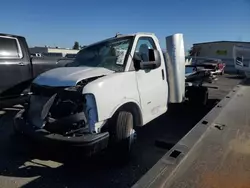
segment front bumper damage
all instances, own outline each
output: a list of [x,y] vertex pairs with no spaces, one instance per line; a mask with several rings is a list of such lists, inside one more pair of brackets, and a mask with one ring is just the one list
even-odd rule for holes
[[83,102],[79,103],[80,102],[75,99],[79,99],[83,100],[77,92],[71,92],[69,96],[67,93],[68,97],[66,101],[65,95],[65,91],[57,93],[50,93],[49,96],[39,95],[31,95],[30,97],[29,104],[15,116],[14,121],[14,129],[18,132],[34,140],[51,146],[74,147],[82,147],[84,151],[88,155],[95,153],[107,147],[109,138],[109,133],[107,132],[94,133],[90,130],[90,126],[88,125],[88,121],[85,115]]

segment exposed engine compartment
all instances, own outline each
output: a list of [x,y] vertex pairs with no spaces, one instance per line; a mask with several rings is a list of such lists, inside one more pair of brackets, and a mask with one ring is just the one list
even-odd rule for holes
[[83,110],[83,106],[85,102],[85,101],[84,97],[80,91],[69,91],[65,90],[65,87],[60,88],[54,87],[41,86],[33,84],[31,88],[31,93],[32,91],[33,95],[44,97],[51,97],[55,94],[57,94],[57,95],[52,106],[51,105],[50,113],[51,117],[55,118],[56,119],[64,117],[69,115],[74,114]]
[[54,87],[38,85],[34,83],[31,86],[31,94],[29,103],[26,108],[26,112],[27,118],[31,124],[37,128],[44,129],[50,133],[55,133],[60,134],[64,136],[82,136],[84,132],[89,132],[89,128],[87,120],[85,113],[86,111],[86,97],[82,94],[82,90],[88,83],[101,77],[100,76],[83,80],[79,82],[76,86],[72,87]]

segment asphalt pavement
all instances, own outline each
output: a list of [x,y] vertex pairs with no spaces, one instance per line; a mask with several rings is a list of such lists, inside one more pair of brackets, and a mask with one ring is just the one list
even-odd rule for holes
[[53,149],[38,145],[29,141],[18,138],[13,134],[12,125],[12,118],[18,112],[19,108],[10,108],[0,111],[0,188],[12,188],[21,187],[26,188],[33,187],[54,188],[58,187],[77,188],[79,187],[84,188],[121,188],[130,187],[137,181],[176,143],[186,134],[191,130],[193,126],[215,106],[232,88],[241,81],[238,77],[230,75],[224,75],[215,83],[211,86],[218,86],[218,89],[210,89],[208,106],[204,108],[192,108],[186,104],[176,105],[171,105],[167,113],[158,118],[147,125],[137,130],[137,140],[130,161],[123,164],[117,163],[110,155],[105,152],[93,158],[87,158],[83,157],[77,152],[55,148]]

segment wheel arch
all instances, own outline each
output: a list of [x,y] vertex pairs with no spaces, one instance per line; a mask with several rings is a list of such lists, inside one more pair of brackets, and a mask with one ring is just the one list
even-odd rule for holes
[[132,102],[128,102],[122,105],[117,109],[115,113],[116,113],[122,110],[126,110],[132,113],[133,117],[133,122],[135,126],[142,126],[143,124],[143,122],[141,110],[140,108],[136,103]]
[[133,124],[136,126],[142,126],[143,124],[143,119],[141,110],[139,106],[136,102],[132,101],[127,101],[129,102],[124,103],[115,109],[111,115],[111,118],[109,119],[113,119],[114,116],[120,111],[125,110],[131,112],[133,116]]

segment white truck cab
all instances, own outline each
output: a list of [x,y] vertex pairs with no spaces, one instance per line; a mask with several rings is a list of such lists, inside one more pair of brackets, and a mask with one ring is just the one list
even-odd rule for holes
[[44,140],[73,145],[82,145],[92,153],[111,145],[119,149],[120,153],[130,151],[130,147],[133,141],[135,127],[144,125],[166,112],[168,107],[168,102],[182,102],[185,98],[185,58],[183,38],[182,34],[176,34],[166,38],[167,50],[166,56],[162,51],[157,37],[151,33],[138,33],[130,35],[119,35],[88,46],[80,51],[73,62],[64,67],[53,69],[42,74],[35,79],[31,86],[31,93],[30,100],[26,108],[17,114],[14,126],[15,130]]

